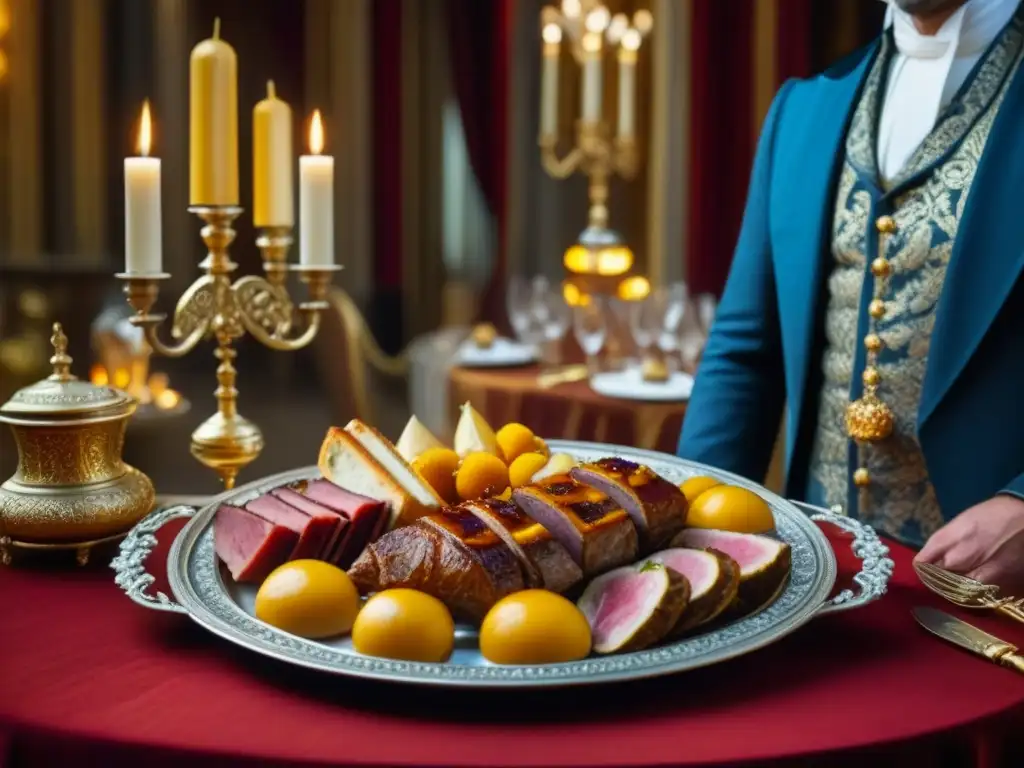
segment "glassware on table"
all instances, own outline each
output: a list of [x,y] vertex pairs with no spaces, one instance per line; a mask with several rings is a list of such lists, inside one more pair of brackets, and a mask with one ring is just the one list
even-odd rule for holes
[[556,288],[552,288],[545,279],[544,283],[535,283],[535,316],[542,328],[545,345],[544,362],[552,366],[557,365],[561,362],[563,342],[572,321],[571,307],[566,303],[563,293]]
[[698,315],[705,335],[709,334],[714,321],[717,309],[717,300],[714,295],[705,293],[698,296],[696,300]]
[[665,289],[659,289],[653,294],[657,311],[662,313],[661,327],[656,339],[657,346],[668,360],[674,360],[680,350],[680,330],[687,315],[687,292],[685,283],[677,282]]
[[604,345],[608,334],[608,329],[605,303],[600,297],[590,296],[586,301],[573,307],[572,311],[574,336],[585,355],[587,367],[592,374],[598,372],[597,357]]
[[520,343],[531,346],[537,346],[543,339],[543,328],[536,316],[534,282],[519,276],[512,276],[509,281],[506,291],[506,308],[511,326],[516,337]]

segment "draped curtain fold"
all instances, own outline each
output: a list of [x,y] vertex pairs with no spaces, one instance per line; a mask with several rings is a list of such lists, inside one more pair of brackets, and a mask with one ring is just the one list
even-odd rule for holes
[[[745,0],[736,4],[719,0],[691,0],[690,159],[687,244],[688,279],[692,292],[720,294],[727,277],[742,220],[756,140],[752,124],[762,116],[756,108],[765,95],[756,92],[766,81],[764,72],[754,72],[766,63],[754,55],[765,34],[770,34],[773,54],[767,64],[773,69],[767,81],[773,92],[787,79],[808,77],[865,44],[878,34],[885,8],[882,3],[857,0]],[[761,14],[754,13],[754,2],[760,3]]]
[[689,258],[687,274],[691,293],[720,293],[731,265],[732,251],[742,217],[753,150],[750,129],[753,100],[752,95],[753,13],[737,13],[733,4],[714,0],[692,0],[691,69],[690,185],[687,242]]
[[497,252],[493,261],[494,269],[481,304],[481,313],[492,322],[500,320],[502,313],[506,265],[505,241],[506,227],[508,133],[507,105],[509,88],[511,24],[514,0],[447,0],[447,15],[452,81],[461,116],[468,156],[487,206],[495,221]]

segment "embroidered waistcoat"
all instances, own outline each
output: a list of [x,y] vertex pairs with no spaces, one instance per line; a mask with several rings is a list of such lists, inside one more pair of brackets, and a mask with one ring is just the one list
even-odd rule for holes
[[[895,45],[888,34],[865,82],[848,131],[844,159],[838,174],[832,237],[832,265],[828,279],[821,389],[807,498],[824,506],[841,505],[850,513],[899,540],[918,546],[944,522],[917,436],[917,416],[937,304],[940,299],[954,240],[985,145],[1011,75],[1020,65],[1024,38],[1024,13],[1019,12],[987,52],[898,177],[885,184],[879,177],[876,152],[878,122]],[[861,448],[872,481],[865,489],[855,488],[851,477],[858,463],[858,447],[846,436],[845,407],[859,391],[863,354],[857,354],[868,329],[867,308],[874,286],[869,264],[880,255],[889,260],[892,270],[884,296],[885,314],[875,325],[884,345],[877,364],[882,378],[878,396],[894,411],[895,430],[886,441]],[[872,213],[883,198],[888,198],[897,231],[880,238]]]

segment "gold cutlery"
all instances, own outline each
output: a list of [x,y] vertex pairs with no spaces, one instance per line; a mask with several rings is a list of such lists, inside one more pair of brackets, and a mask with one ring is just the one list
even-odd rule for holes
[[971,625],[957,618],[938,610],[926,607],[916,607],[911,610],[914,617],[920,625],[933,634],[951,643],[1008,668],[1024,673],[1024,656],[1018,655],[1018,648]]
[[1000,597],[998,588],[949,571],[928,563],[914,563],[914,568],[923,584],[932,591],[955,604],[970,609],[988,609],[995,610],[1020,622],[1024,622],[1024,601],[1011,597]]
[[540,389],[548,389],[561,384],[579,381],[587,378],[589,374],[589,370],[587,366],[582,364],[576,365],[569,365],[559,370],[547,373],[543,373],[538,376],[537,382]]

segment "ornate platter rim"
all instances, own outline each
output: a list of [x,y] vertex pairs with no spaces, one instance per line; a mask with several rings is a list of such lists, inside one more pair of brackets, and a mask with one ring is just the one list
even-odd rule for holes
[[801,627],[821,609],[836,581],[837,565],[831,544],[816,524],[793,503],[740,476],[663,453],[598,443],[550,440],[550,449],[586,459],[614,455],[647,464],[675,481],[694,475],[709,475],[760,493],[774,510],[780,536],[791,545],[793,565],[790,577],[775,601],[757,613],[687,639],[639,652],[590,658],[576,662],[535,666],[477,666],[407,662],[360,656],[282,632],[251,617],[229,595],[213,553],[211,523],[218,504],[230,501],[243,502],[267,489],[318,475],[316,467],[308,467],[263,478],[222,494],[198,511],[177,535],[168,555],[167,572],[172,592],[190,617],[204,628],[240,646],[278,660],[329,673],[390,682],[478,688],[565,686],[628,681],[677,673],[717,663],[763,648]]

